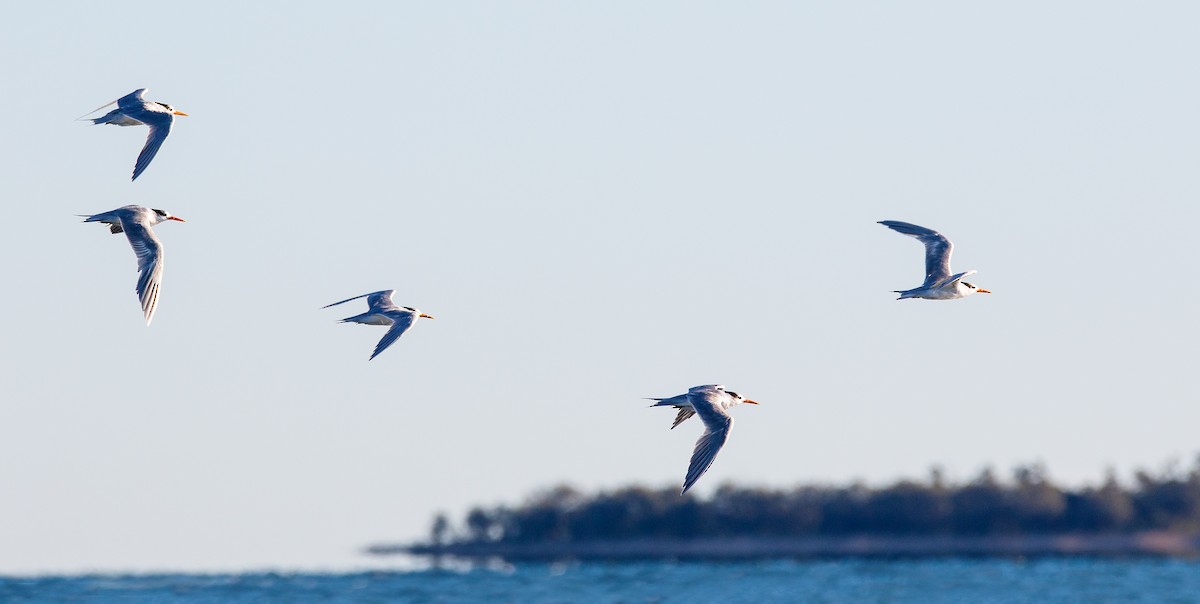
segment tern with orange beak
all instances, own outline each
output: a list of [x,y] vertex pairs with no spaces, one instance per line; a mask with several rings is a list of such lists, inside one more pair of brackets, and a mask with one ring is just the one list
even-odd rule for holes
[[137,257],[139,276],[136,289],[148,327],[154,315],[159,296],[163,272],[163,246],[153,231],[152,226],[169,220],[186,222],[164,210],[134,205],[129,205],[104,213],[93,215],[80,215],[85,218],[84,222],[101,222],[109,225],[111,233],[116,234],[124,232]]
[[350,298],[322,307],[327,308],[361,298],[366,297],[369,307],[367,312],[343,319],[339,322],[351,322],[369,325],[387,325],[391,327],[378,343],[368,360],[373,359],[392,344],[416,322],[418,318],[435,318],[414,308],[396,306],[391,299],[395,290],[383,290]]
[[925,262],[926,268],[926,277],[922,286],[908,290],[894,290],[901,295],[898,299],[920,298],[936,300],[949,300],[963,298],[975,293],[991,293],[961,279],[978,271],[972,270],[952,275],[950,266],[953,243],[935,230],[900,221],[885,220],[878,223],[898,232],[916,238],[924,244],[926,252]]
[[137,158],[131,180],[135,180],[148,166],[171,131],[175,115],[185,116],[189,115],[175,109],[170,104],[144,100],[143,95],[148,89],[142,88],[96,109],[93,113],[116,103],[118,107],[103,116],[89,120],[94,124],[110,124],[120,126],[130,126],[145,125],[149,127],[149,133],[143,148]]
[[654,406],[672,406],[679,410],[672,429],[693,415],[698,415],[705,426],[705,431],[697,441],[691,458],[681,493],[685,494],[710,467],[719,451],[728,439],[734,420],[727,411],[740,403],[758,404],[757,402],[746,398],[735,392],[727,390],[721,385],[703,385],[690,388],[687,393],[668,398],[651,398],[656,402]]

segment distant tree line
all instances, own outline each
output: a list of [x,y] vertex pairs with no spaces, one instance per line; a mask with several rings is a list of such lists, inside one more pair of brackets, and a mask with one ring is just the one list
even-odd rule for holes
[[1157,474],[1139,470],[1131,487],[1122,486],[1111,472],[1101,485],[1069,490],[1051,483],[1042,465],[1016,467],[1010,481],[999,481],[989,468],[963,484],[948,484],[936,468],[925,481],[903,480],[878,489],[855,483],[847,486],[801,486],[786,490],[722,486],[708,499],[679,495],[676,487],[653,489],[636,486],[588,495],[563,485],[538,493],[519,506],[475,507],[457,526],[440,513],[434,520],[430,537],[434,544],[481,542],[506,543],[573,542],[643,538],[760,537],[882,535],[928,535],[967,536],[1078,532],[1128,532],[1153,529],[1200,531],[1200,457],[1190,470],[1167,469]]

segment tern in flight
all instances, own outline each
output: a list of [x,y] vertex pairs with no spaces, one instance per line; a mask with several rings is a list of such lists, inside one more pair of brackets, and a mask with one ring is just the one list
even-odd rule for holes
[[135,205],[129,205],[110,211],[93,215],[81,215],[88,222],[102,222],[110,226],[111,233],[115,234],[124,232],[138,259],[139,278],[136,289],[148,327],[154,315],[159,296],[163,272],[163,247],[151,226],[170,220],[182,222],[186,221],[160,209],[153,209]]
[[350,298],[322,307],[327,308],[361,298],[366,297],[369,307],[365,313],[343,319],[339,322],[351,322],[370,325],[387,325],[391,327],[377,344],[369,359],[373,359],[394,342],[414,324],[418,318],[435,318],[414,308],[396,306],[391,299],[395,290],[383,290]]
[[189,115],[174,109],[170,104],[144,100],[143,95],[148,89],[142,88],[96,109],[93,113],[116,103],[117,108],[98,118],[91,119],[93,124],[109,124],[121,126],[147,125],[150,130],[144,146],[137,158],[131,180],[135,180],[148,166],[169,134],[176,115],[185,116]]
[[993,293],[961,279],[978,271],[972,270],[952,275],[950,266],[953,243],[944,236],[931,229],[900,221],[885,220],[878,223],[903,234],[916,238],[924,244],[926,251],[925,263],[926,275],[924,283],[919,287],[908,290],[894,290],[901,295],[898,299],[921,298],[936,300],[949,300],[962,298],[975,293]]
[[699,415],[706,429],[696,443],[685,478],[681,495],[687,492],[712,464],[717,454],[728,439],[734,421],[727,411],[732,407],[741,403],[758,404],[755,400],[747,399],[735,392],[726,390],[722,385],[703,385],[690,388],[687,393],[668,398],[651,398],[656,402],[654,406],[672,406],[679,410],[671,429],[693,415]]

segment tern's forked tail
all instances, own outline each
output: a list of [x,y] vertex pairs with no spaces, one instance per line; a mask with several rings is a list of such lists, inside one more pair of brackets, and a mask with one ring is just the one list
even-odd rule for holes
[[676,397],[663,398],[649,397],[645,399],[655,401],[655,403],[651,405],[651,407],[664,406],[677,406],[681,404],[687,404],[686,395],[674,396]]

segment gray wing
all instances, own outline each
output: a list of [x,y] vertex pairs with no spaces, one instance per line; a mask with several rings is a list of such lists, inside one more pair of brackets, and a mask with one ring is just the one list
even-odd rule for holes
[[971,270],[956,274],[948,278],[944,283],[952,283],[960,280],[970,275],[975,274],[979,271],[976,270]]
[[383,290],[368,295],[368,303],[371,307],[386,308],[396,308],[392,300],[392,296],[395,290]]
[[673,429],[686,420],[695,415],[695,411],[688,407],[678,406],[678,413],[671,427]]
[[145,103],[143,96],[148,90],[147,88],[140,88],[120,98],[115,101],[120,109],[124,109],[138,107]]
[[131,180],[135,180],[148,166],[171,131],[174,119],[173,115],[165,112],[149,111],[144,111],[136,113],[136,119],[149,126],[149,132],[144,146],[137,159]]
[[121,224],[138,259],[139,278],[136,289],[148,326],[152,319],[157,306],[163,271],[163,251],[161,243],[152,230],[146,224],[122,218]]
[[924,244],[926,251],[926,277],[922,287],[931,287],[949,278],[951,274],[950,264],[953,245],[947,238],[934,230],[904,222],[886,220],[879,223],[900,233],[916,238]]
[[685,494],[710,467],[719,451],[727,441],[733,424],[733,418],[727,414],[720,404],[719,397],[725,395],[714,389],[701,391],[695,388],[688,394],[694,410],[706,427],[706,431],[697,441],[691,458],[681,494]]
[[[118,104],[118,109],[111,113],[110,115],[117,113],[124,109],[141,106],[144,102],[142,95],[148,90],[144,88],[135,91],[116,100],[107,103],[81,116],[76,120],[81,120],[86,116],[106,108],[114,104]],[[106,116],[97,120],[91,120],[95,123],[106,123],[110,120],[104,119],[110,116]]]
[[365,297],[368,297],[368,304],[373,307],[377,305],[380,300],[384,300],[391,306],[391,298],[395,290],[383,290],[357,296],[327,305],[321,308],[327,308]]
[[406,312],[389,315],[394,321],[392,325],[378,343],[369,360],[373,359],[393,343],[405,332],[411,327],[415,319],[415,315],[410,312]]

